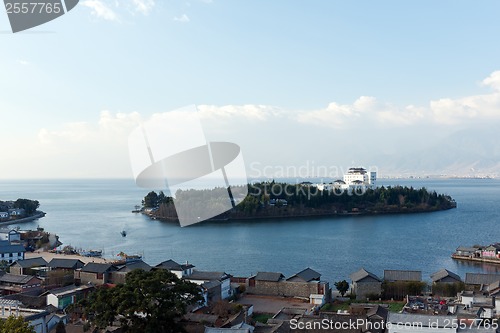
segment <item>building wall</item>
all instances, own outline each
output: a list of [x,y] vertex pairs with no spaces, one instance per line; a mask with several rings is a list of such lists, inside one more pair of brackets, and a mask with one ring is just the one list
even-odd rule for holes
[[382,283],[377,281],[369,282],[365,282],[361,281],[359,282],[353,282],[352,286],[352,290],[355,295],[357,300],[366,300],[367,295],[372,294],[376,294],[380,295],[382,291],[381,287]]
[[8,262],[8,263],[12,263],[18,260],[24,260],[24,252],[16,252],[14,253],[4,253],[0,254],[0,261],[4,260]]
[[[83,284],[92,283],[96,285],[102,285],[107,282],[107,274],[97,275],[99,274],[93,273],[80,271],[79,274],[80,283]],[[76,276],[75,274],[75,278],[77,278]]]
[[297,282],[283,281],[279,282],[263,281],[255,281],[255,286],[247,286],[247,292],[251,294],[293,297],[304,297],[308,298],[312,294],[324,294],[328,297],[330,293],[328,283],[317,283]]

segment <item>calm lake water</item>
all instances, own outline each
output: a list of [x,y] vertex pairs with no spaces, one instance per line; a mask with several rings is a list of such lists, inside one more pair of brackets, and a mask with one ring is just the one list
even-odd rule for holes
[[[72,180],[0,181],[0,200],[27,198],[39,200],[47,216],[37,221],[19,225],[24,229],[35,228],[39,225],[48,231],[58,234],[64,244],[86,249],[102,249],[108,258],[122,251],[129,254],[143,254],[146,261],[153,265],[171,258],[179,262],[189,261],[199,269],[225,271],[236,276],[249,275],[258,271],[278,271],[288,276],[309,266],[323,274],[323,279],[331,282],[349,278],[350,273],[362,267],[382,277],[384,269],[403,269],[422,270],[424,279],[428,280],[430,274],[442,268],[456,272],[464,278],[466,272],[500,272],[500,266],[464,263],[451,260],[450,255],[459,245],[488,244],[500,241],[500,180],[460,179],[461,180],[379,180],[379,185],[408,185],[427,188],[451,195],[458,203],[457,209],[442,212],[402,215],[303,219],[263,221],[203,223],[182,229],[176,224],[151,220],[140,214],[130,213],[148,191],[136,187],[133,180]],[[122,228],[128,231],[127,238],[120,235]]]

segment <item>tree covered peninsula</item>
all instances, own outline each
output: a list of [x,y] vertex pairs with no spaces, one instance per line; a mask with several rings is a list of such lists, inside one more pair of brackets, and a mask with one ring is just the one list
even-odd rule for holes
[[[233,196],[234,207],[211,220],[237,220],[248,219],[305,217],[322,216],[353,215],[383,214],[428,212],[446,210],[456,207],[456,202],[449,195],[439,194],[434,191],[430,191],[425,188],[417,188],[402,186],[386,187],[382,186],[373,188],[362,187],[345,190],[340,189],[320,190],[312,184],[308,183],[295,184],[281,183],[272,181],[248,184],[248,195],[244,197]],[[167,220],[177,220],[177,216],[173,198],[164,195],[163,193],[149,192],[143,200],[143,211],[153,218]],[[227,191],[227,188],[217,188],[209,190],[192,190],[184,191],[178,190],[175,195],[177,201],[185,197],[194,206],[205,205],[207,209],[220,203],[211,198],[218,197],[213,191]]]

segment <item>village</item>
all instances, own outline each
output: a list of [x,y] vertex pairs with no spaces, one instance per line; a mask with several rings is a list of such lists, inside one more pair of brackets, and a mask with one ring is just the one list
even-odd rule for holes
[[[127,274],[138,269],[146,271],[167,270],[179,278],[197,284],[203,299],[190,309],[180,320],[187,332],[221,333],[308,332],[340,332],[346,330],[353,333],[376,332],[396,333],[398,328],[407,323],[420,323],[419,332],[431,332],[438,327],[441,332],[493,332],[497,327],[497,320],[500,315],[500,274],[467,273],[465,279],[445,269],[432,274],[429,281],[424,280],[421,271],[395,270],[384,270],[382,277],[361,268],[342,281],[332,282],[323,280],[320,272],[310,268],[298,267],[295,274],[286,276],[279,272],[260,272],[251,276],[233,276],[225,272],[223,267],[214,267],[214,271],[197,270],[192,262],[179,263],[170,258],[152,267],[139,256],[122,254],[120,260],[112,261],[103,258],[42,251],[27,252],[20,230],[3,228],[0,232],[0,254],[4,264],[0,277],[0,292],[1,318],[20,315],[39,333],[54,332],[60,321],[65,324],[66,332],[80,332],[93,331],[85,318],[67,310],[69,306],[78,302],[100,288],[108,288],[125,283]],[[124,332],[118,323],[109,327],[102,332]]]

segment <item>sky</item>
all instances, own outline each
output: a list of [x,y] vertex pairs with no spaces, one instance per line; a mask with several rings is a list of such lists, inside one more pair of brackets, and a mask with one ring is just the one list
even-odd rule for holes
[[6,12],[0,9],[0,179],[67,178],[133,178],[128,152],[128,135],[138,124],[187,105],[196,105],[210,139],[237,143],[241,148],[249,176],[297,176],[281,172],[286,167],[309,169],[303,176],[315,176],[315,168],[326,167],[339,174],[319,175],[335,178],[350,166],[376,167],[380,176],[436,175],[461,176],[500,176],[500,145],[497,128],[500,123],[500,28],[498,1],[346,1],[148,0],[81,0],[75,8],[58,19],[24,32],[12,34]]

